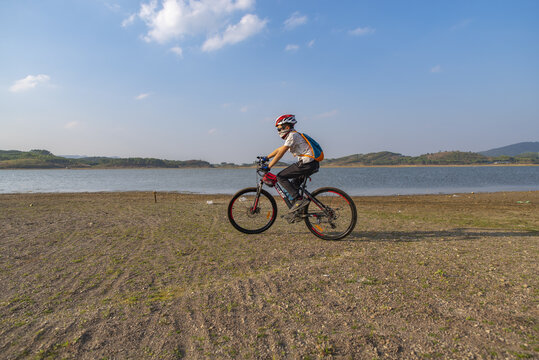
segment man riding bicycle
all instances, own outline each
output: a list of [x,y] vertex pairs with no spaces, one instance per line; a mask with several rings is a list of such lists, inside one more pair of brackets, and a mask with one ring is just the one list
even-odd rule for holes
[[[276,119],[275,125],[281,138],[285,140],[284,145],[276,149],[265,157],[258,156],[256,162],[257,186],[244,188],[235,193],[229,203],[227,214],[229,220],[233,227],[244,234],[259,234],[269,229],[275,221],[278,209],[274,196],[264,189],[264,185],[274,188],[290,210],[288,214],[283,216],[290,224],[300,221],[304,221],[308,229],[316,236],[325,240],[339,240],[350,234],[353,230],[357,221],[357,212],[353,199],[343,191],[334,187],[321,187],[310,193],[306,187],[308,177],[319,170],[319,162],[323,160],[324,154],[319,144],[306,134],[295,131],[294,126],[297,122],[294,115],[286,114]],[[298,158],[298,162],[289,166],[280,172],[276,176],[270,172],[270,168],[277,164],[288,150]]]
[[308,205],[309,199],[302,199],[298,192],[299,186],[298,179],[303,176],[308,176],[319,170],[319,161],[315,160],[315,155],[312,144],[308,142],[309,138],[295,131],[294,126],[297,122],[294,115],[288,114],[277,117],[275,125],[281,138],[285,141],[284,145],[276,149],[267,156],[267,159],[272,159],[265,170],[270,170],[289,150],[299,161],[291,165],[281,171],[276,175],[279,182],[288,193],[293,202],[293,204],[289,212],[294,212]]

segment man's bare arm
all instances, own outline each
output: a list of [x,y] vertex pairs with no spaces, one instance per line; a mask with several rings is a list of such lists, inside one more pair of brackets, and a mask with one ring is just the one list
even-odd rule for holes
[[284,145],[276,149],[270,154],[267,157],[270,159],[274,158],[273,159],[268,166],[270,168],[272,168],[285,154],[289,149],[289,147]]

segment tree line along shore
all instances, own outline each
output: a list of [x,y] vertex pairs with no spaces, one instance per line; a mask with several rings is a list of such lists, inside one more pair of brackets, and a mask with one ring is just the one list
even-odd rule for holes
[[[27,151],[7,150],[0,150],[0,169],[44,169],[67,168],[79,169],[92,168],[217,168],[232,168],[253,167],[252,163],[239,164],[224,162],[215,165],[203,160],[189,160],[185,161],[135,157],[127,158],[103,157],[83,157],[73,158],[54,155],[49,150],[33,150]],[[331,158],[323,161],[324,167],[394,166],[422,166],[435,165],[439,166],[464,165],[494,165],[498,164],[513,165],[539,165],[539,153],[535,152],[525,153],[514,156],[487,156],[479,153],[456,151],[447,151],[416,156],[408,156],[387,151],[367,154],[355,154],[337,158]],[[283,162],[277,165],[288,165]]]

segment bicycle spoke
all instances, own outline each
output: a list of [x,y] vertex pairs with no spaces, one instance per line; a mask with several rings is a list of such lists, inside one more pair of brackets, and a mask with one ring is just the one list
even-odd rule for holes
[[317,201],[311,201],[306,212],[306,224],[315,235],[324,239],[340,239],[349,234],[355,225],[357,215],[353,201],[345,193],[340,190],[331,188],[318,189],[313,195]]
[[233,197],[229,205],[229,210],[228,215],[230,221],[235,228],[246,233],[258,233],[264,231],[272,225],[276,216],[276,207],[275,200],[266,191],[262,191],[257,198],[256,188],[249,188],[241,191]]

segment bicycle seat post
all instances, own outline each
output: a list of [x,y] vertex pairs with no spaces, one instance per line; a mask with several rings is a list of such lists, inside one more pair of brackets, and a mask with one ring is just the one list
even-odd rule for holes
[[299,189],[300,196],[304,196],[307,182],[309,180],[309,176],[305,176],[304,174],[302,181],[302,183]]

